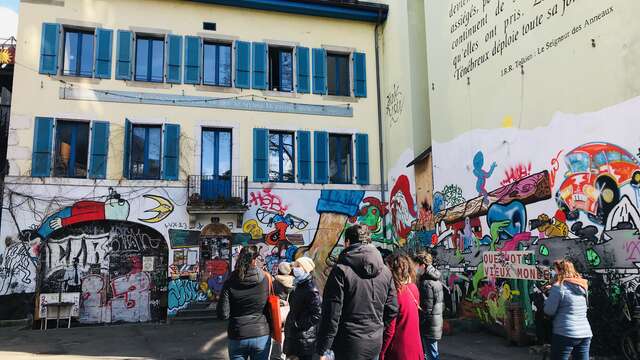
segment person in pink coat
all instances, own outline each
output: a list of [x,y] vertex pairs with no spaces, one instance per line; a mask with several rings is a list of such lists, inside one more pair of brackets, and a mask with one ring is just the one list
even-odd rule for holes
[[411,260],[407,255],[401,254],[394,254],[387,258],[387,265],[391,270],[397,293],[399,312],[397,317],[393,319],[384,332],[383,345],[379,359],[382,360],[424,360],[424,355],[420,336],[419,303],[419,291],[414,282],[415,276],[414,266]]

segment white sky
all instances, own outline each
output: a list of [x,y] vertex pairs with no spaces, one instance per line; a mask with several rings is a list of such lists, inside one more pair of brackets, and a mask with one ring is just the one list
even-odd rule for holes
[[11,36],[16,36],[17,30],[18,18],[18,14],[9,8],[0,6],[0,38],[7,38]]

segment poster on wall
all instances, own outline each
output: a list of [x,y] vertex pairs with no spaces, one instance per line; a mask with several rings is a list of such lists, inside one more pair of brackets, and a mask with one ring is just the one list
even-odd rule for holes
[[549,278],[549,272],[547,268],[539,268],[533,265],[528,265],[534,262],[534,253],[531,251],[487,251],[482,254],[485,274],[490,279],[504,278],[507,279],[519,279],[526,280],[541,281]]

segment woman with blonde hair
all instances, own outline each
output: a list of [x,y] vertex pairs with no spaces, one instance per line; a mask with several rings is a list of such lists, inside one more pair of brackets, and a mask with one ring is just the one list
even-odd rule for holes
[[420,326],[422,345],[428,360],[439,360],[438,342],[442,337],[443,322],[444,302],[444,292],[442,283],[440,282],[441,274],[433,264],[433,256],[428,252],[423,250],[415,254],[414,259],[419,274],[418,283],[420,294],[420,303],[422,310],[420,314]]
[[588,282],[576,271],[572,261],[564,259],[553,262],[556,274],[547,299],[544,306],[544,313],[553,318],[552,353],[552,360],[568,360],[571,354],[574,360],[589,360],[589,350],[592,336],[593,336],[587,316],[588,304]]
[[379,360],[424,360],[424,355],[420,339],[419,316],[419,292],[417,287],[414,282],[415,276],[414,264],[407,255],[395,253],[389,256],[386,260],[387,265],[391,271],[395,287],[397,291],[397,296],[399,308],[397,317],[393,319],[385,329],[383,340],[383,344]]

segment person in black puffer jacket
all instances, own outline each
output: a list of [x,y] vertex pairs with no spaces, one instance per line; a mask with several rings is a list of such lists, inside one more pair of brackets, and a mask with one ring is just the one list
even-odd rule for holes
[[257,267],[256,260],[259,254],[256,246],[248,246],[241,250],[236,268],[224,284],[217,307],[218,317],[223,320],[229,320],[228,327],[228,347],[229,357],[234,360],[241,359],[248,360],[250,355],[252,360],[268,360],[271,347],[270,325],[267,319],[266,307],[269,290],[269,281],[262,270]]
[[302,257],[293,262],[293,271],[295,280],[295,287],[289,298],[290,311],[285,324],[285,334],[284,351],[287,356],[294,356],[301,360],[311,360],[315,352],[315,348],[318,326],[321,316],[321,298],[320,293],[311,274],[315,266],[313,260],[307,257]]
[[442,338],[444,299],[443,284],[440,282],[441,274],[432,264],[432,255],[425,251],[421,251],[416,254],[414,260],[418,266],[418,272],[420,276],[418,280],[418,285],[420,292],[420,304],[421,308],[420,317],[420,326],[423,348],[428,360],[440,360],[437,341]]
[[396,291],[391,272],[384,264],[381,254],[373,245],[362,243],[357,224],[345,230],[345,247],[329,276],[324,289],[322,310],[323,314],[319,328],[316,352],[323,360],[327,358],[330,349],[334,351],[336,360],[371,360],[378,357],[382,347],[384,330],[398,314],[398,304]]

